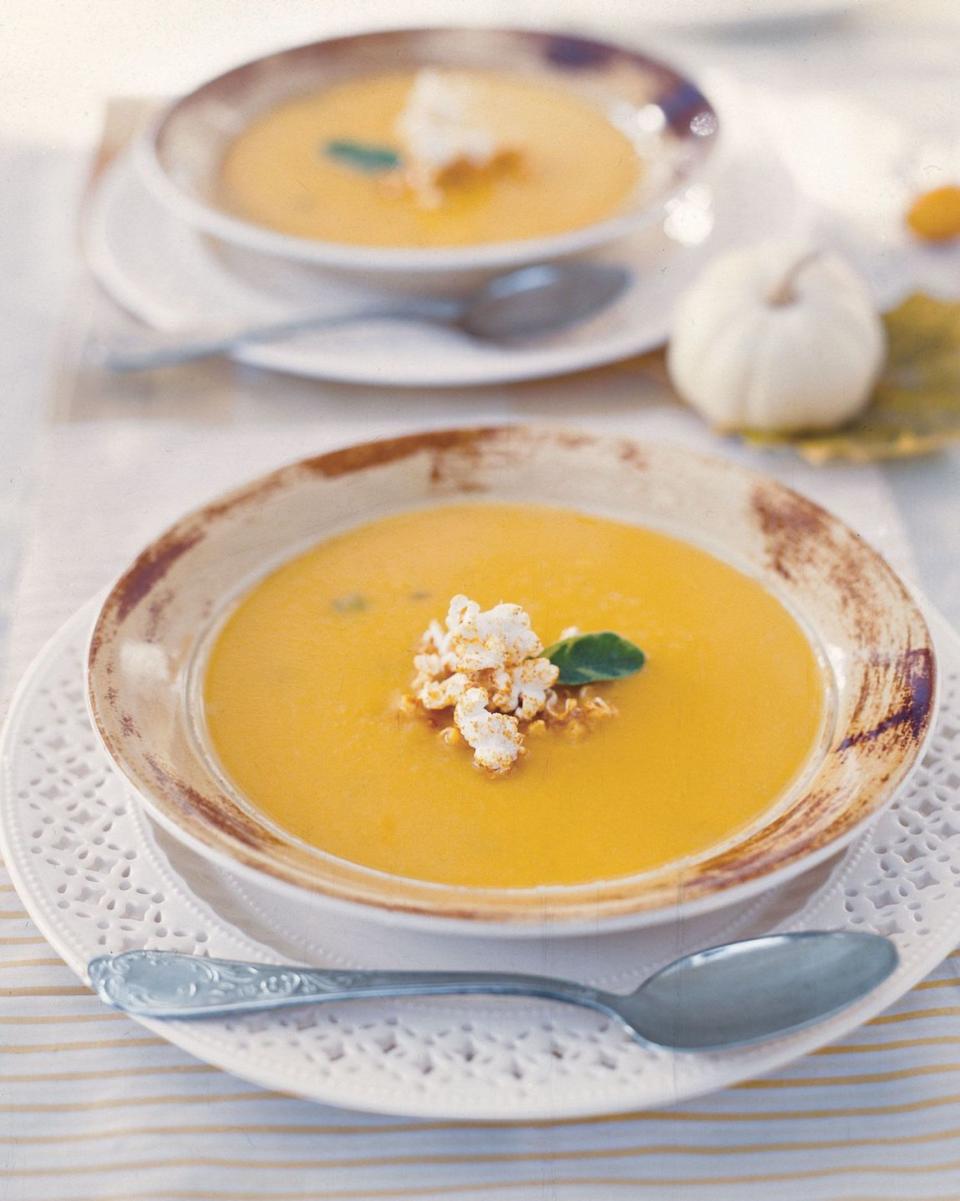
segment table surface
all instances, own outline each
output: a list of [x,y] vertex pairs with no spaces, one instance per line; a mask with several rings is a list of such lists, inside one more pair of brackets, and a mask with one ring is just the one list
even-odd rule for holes
[[[255,0],[127,0],[121,7],[107,0],[6,0],[0,26],[0,70],[10,102],[0,113],[0,384],[0,648],[35,514],[69,507],[71,496],[55,497],[58,484],[36,467],[38,446],[75,428],[90,435],[103,423],[132,435],[177,425],[216,440],[218,431],[267,430],[343,431],[344,437],[404,420],[412,426],[494,416],[575,423],[602,399],[601,426],[623,429],[640,409],[669,403],[663,383],[636,361],[569,379],[464,392],[409,393],[294,380],[220,363],[185,371],[109,381],[81,362],[92,329],[115,316],[84,275],[76,243],[76,213],[110,96],[166,94],[263,50],[341,29],[388,24],[395,18],[385,0],[359,0],[347,7],[288,0],[266,12]],[[611,32],[643,42],[699,71],[718,69],[785,89],[832,88],[914,123],[920,139],[932,134],[960,146],[960,8],[951,0],[863,4],[834,20],[764,22],[742,29],[685,30],[646,23],[653,4],[528,1],[521,19]],[[168,1191],[152,1177],[136,1193],[116,1180],[41,1178],[46,1101],[26,1110],[14,1087],[26,1048],[41,1057],[61,1046],[29,1022],[56,1019],[56,1012],[35,1015],[31,1003],[0,1018],[0,1113],[16,1109],[27,1125],[16,1135],[0,1136],[0,1167],[15,1170],[0,1180],[1,1198],[218,1197],[237,1199],[236,1191],[217,1191],[215,1165]],[[874,468],[823,468],[851,482],[878,480],[902,530],[919,584],[954,624],[960,624],[960,450]],[[960,1182],[956,1168],[888,1180],[860,1165],[870,1156],[845,1150],[851,1168],[797,1196],[957,1196]],[[0,989],[0,996],[44,996],[37,972],[53,971],[29,923],[0,895],[0,913],[11,932],[0,938],[6,965],[27,973],[24,988]],[[511,5],[496,0],[456,7],[447,0],[406,0],[402,23],[515,20]],[[257,1197],[398,1196],[409,1180],[397,1163],[365,1178],[359,1192],[348,1182],[310,1193],[275,1181]],[[901,1083],[878,1105],[935,1114],[958,1101],[944,1086],[902,1099],[913,1085]],[[919,1067],[891,1059],[890,1080],[932,1074],[960,1033],[944,1030],[922,1036],[941,1049]],[[497,1136],[501,1155],[515,1142],[526,1153],[561,1152],[565,1136],[529,1132],[519,1141]],[[718,1156],[723,1151],[736,1105],[722,1099],[711,1112]],[[828,1072],[810,1070],[804,1112],[813,1113],[831,1090]],[[549,1197],[555,1173],[543,1167],[517,1189],[518,1197],[540,1186]],[[670,1196],[704,1195],[674,1164]],[[349,1158],[347,1122],[337,1117],[330,1154]],[[848,1076],[834,1126],[859,1105]],[[416,1133],[418,1163],[441,1146],[426,1130]],[[782,1134],[755,1116],[754,1140],[768,1143]],[[285,1124],[324,1127],[300,1105]],[[577,1188],[577,1196],[606,1197],[615,1181]],[[9,646],[11,661],[21,667],[29,646]],[[12,1070],[3,1059],[7,1045],[19,1044]],[[513,1195],[502,1182],[489,1185],[491,1197]],[[433,1192],[465,1190],[444,1178]],[[425,1178],[405,1195],[428,1196]],[[182,1111],[173,1120],[187,1129],[194,1119]],[[86,1000],[78,1020],[96,1020]],[[197,1083],[189,1109],[205,1098]],[[883,1138],[896,1142],[896,1118]],[[743,1196],[743,1182],[730,1186],[730,1196]],[[630,1142],[618,1126],[612,1141]]]

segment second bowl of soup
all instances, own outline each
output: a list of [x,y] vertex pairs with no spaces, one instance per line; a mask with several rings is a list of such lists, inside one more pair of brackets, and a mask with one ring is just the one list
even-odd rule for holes
[[462,283],[481,274],[589,250],[663,219],[667,202],[703,168],[717,139],[717,115],[695,84],[667,65],[626,47],[570,36],[528,30],[451,28],[387,31],[345,37],[298,47],[252,62],[210,81],[165,109],[138,147],[148,180],[185,219],[234,246],[359,275],[373,282]]

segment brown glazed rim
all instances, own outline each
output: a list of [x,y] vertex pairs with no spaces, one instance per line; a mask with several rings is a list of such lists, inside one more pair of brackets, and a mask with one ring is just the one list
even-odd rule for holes
[[[148,546],[114,584],[95,622],[88,653],[88,700],[94,722],[108,754],[162,824],[203,854],[273,886],[337,903],[360,904],[400,919],[420,915],[433,925],[560,928],[608,918],[613,925],[642,924],[670,913],[699,911],[752,894],[829,856],[886,806],[921,754],[935,712],[937,675],[933,642],[922,614],[905,585],[878,553],[829,512],[779,483],[722,460],[678,449],[548,428],[506,426],[425,432],[346,447],[280,468],[184,517]],[[714,489],[713,508],[726,504],[741,523],[758,566],[803,615],[806,596],[848,639],[845,690],[824,756],[797,796],[741,838],[696,858],[637,876],[585,885],[531,889],[469,889],[392,877],[318,852],[283,836],[221,788],[212,774],[198,787],[187,752],[167,732],[175,704],[185,708],[183,684],[138,692],[126,678],[122,651],[132,641],[176,648],[164,626],[196,584],[190,560],[201,554],[217,555],[217,540],[253,526],[264,507],[300,494],[312,503],[349,481],[380,493],[391,472],[415,476],[416,502],[468,499],[489,490],[496,500],[496,473],[556,460],[599,469],[602,487],[622,490],[632,478],[642,487],[673,490],[683,504],[684,486],[704,478]],[[209,626],[217,601],[207,597],[202,613]]]

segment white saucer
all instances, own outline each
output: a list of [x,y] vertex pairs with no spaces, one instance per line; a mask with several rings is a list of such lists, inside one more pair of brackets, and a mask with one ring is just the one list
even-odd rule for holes
[[872,930],[895,938],[902,961],[895,975],[861,1003],[791,1037],[723,1054],[675,1054],[642,1047],[601,1016],[544,1002],[465,998],[356,1002],[277,1012],[245,1019],[142,1023],[197,1057],[264,1086],[354,1109],[463,1120],[577,1117],[672,1104],[768,1072],[847,1033],[891,1004],[933,969],[960,938],[960,642],[941,618],[930,614],[944,679],[938,726],[921,767],[897,802],[842,857],[752,902],[687,922],[612,936],[514,944],[453,936],[439,938],[328,918],[238,881],[158,834],[99,747],[85,707],[83,673],[87,637],[96,608],[94,601],[69,621],[40,654],[17,690],[0,743],[0,848],[20,896],[36,924],[79,977],[93,955],[143,946],[250,959],[281,959],[333,966],[513,967],[565,974],[626,991],[651,970],[689,949],[778,929],[844,928]]
[[[800,226],[802,207],[786,170],[772,154],[726,152],[709,180],[692,186],[675,204],[662,229],[595,256],[625,262],[635,270],[634,284],[617,304],[590,322],[548,340],[510,347],[485,345],[456,332],[419,323],[369,322],[238,351],[235,358],[246,363],[309,377],[366,384],[414,386],[463,386],[542,378],[586,369],[648,351],[666,341],[673,302],[707,259],[724,248],[762,236],[784,236]],[[130,155],[122,157],[103,175],[84,213],[83,238],[87,258],[98,281],[119,304],[150,326],[165,330],[228,327],[271,320],[306,311],[340,310],[383,300],[381,295],[361,290],[335,276],[271,257],[226,247],[186,226],[147,190]]]

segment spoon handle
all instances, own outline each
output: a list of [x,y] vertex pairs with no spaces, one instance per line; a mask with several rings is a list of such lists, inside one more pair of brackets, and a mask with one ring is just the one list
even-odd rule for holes
[[617,1017],[613,996],[572,981],[532,975],[490,972],[325,970],[286,965],[237,962],[165,951],[138,950],[92,959],[87,967],[91,984],[104,1002],[136,1015],[159,1018],[193,1018],[242,1014],[297,1004],[353,999],[419,995],[482,994],[504,996],[532,996],[583,1006]]
[[372,320],[425,321],[444,324],[454,323],[463,311],[461,302],[445,298],[417,297],[405,299],[401,304],[344,311],[339,313],[305,314],[287,319],[193,337],[180,332],[153,332],[108,344],[96,346],[92,352],[99,365],[113,372],[132,372],[172,366],[229,353],[245,345],[289,339],[301,333]]

